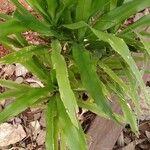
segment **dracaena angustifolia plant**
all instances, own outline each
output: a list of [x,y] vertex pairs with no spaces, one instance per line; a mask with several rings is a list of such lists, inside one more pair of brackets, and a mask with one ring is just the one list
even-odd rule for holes
[[[140,109],[140,99],[138,95],[139,88],[144,93],[145,101],[149,106],[150,102],[146,88],[141,76],[145,71],[146,66],[150,53],[150,44],[144,41],[143,36],[149,34],[145,32],[139,33],[136,29],[150,25],[150,14],[144,16],[136,22],[126,27],[124,25],[124,21],[138,12],[150,6],[150,0],[133,0],[129,1],[123,0],[26,0],[29,5],[40,15],[40,19],[33,15],[28,11],[16,0],[11,0],[16,6],[16,10],[12,15],[0,14],[1,21],[0,28],[0,42],[9,49],[11,53],[0,59],[0,64],[5,64],[20,63],[40,79],[44,86],[40,88],[34,88],[24,84],[18,84],[12,81],[4,80],[0,80],[0,85],[9,89],[0,95],[0,100],[12,97],[16,99],[2,111],[0,113],[0,121],[1,123],[20,113],[29,107],[37,106],[42,107],[45,103],[46,122],[47,126],[46,139],[46,149],[51,150],[57,150],[59,146],[63,149],[79,150],[83,150],[87,149],[86,139],[77,117],[79,107],[89,110],[101,116],[112,120],[118,123],[126,123],[130,124],[132,130],[138,134],[137,120]],[[33,45],[28,43],[25,39],[22,33],[27,31],[31,31],[38,32],[42,38],[48,41],[45,45]],[[122,111],[122,115],[115,113],[111,106],[111,95],[115,96],[118,104]],[[140,72],[136,64],[138,60],[143,60],[144,66]],[[144,53],[144,57],[131,56],[131,51]],[[81,97],[81,93],[85,93],[89,96],[87,101],[83,101]],[[135,107],[131,107],[136,111],[133,112],[130,105]]]

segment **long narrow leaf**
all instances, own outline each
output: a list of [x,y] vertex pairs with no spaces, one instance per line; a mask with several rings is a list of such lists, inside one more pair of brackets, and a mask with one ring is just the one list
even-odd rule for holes
[[98,29],[99,30],[105,30],[110,28],[120,23],[132,15],[139,11],[144,9],[145,8],[150,6],[150,1],[148,0],[140,1],[142,0],[134,0],[132,1],[127,3],[122,5],[123,6],[118,7],[115,9],[114,9],[107,14],[106,13],[103,17],[102,16],[99,20],[94,26],[94,28]]
[[127,45],[125,45],[127,44],[123,41],[124,40],[119,38],[114,35],[106,33],[96,30],[92,28],[91,29],[95,35],[100,39],[98,40],[102,40],[110,44],[113,49],[118,53],[120,54],[122,58],[123,58],[130,68],[132,72],[136,78],[139,84],[139,85],[143,91],[145,95],[145,100],[146,100],[148,105],[150,105],[150,102],[148,94],[146,90],[146,87],[142,79],[142,77],[134,60],[130,54],[130,52]]
[[57,112],[56,102],[55,98],[51,98],[53,99],[49,99],[51,100],[49,101],[46,115],[46,132],[47,130],[46,135],[46,149],[49,150],[56,150],[58,149],[57,145],[58,141],[56,134],[58,134],[54,132],[56,131],[55,129],[57,126],[57,122],[54,120],[56,120]]
[[132,110],[131,109],[131,108],[128,102],[124,99],[124,95],[120,94],[122,93],[116,89],[115,86],[114,86],[111,84],[109,84],[109,87],[115,92],[118,97],[118,101],[121,107],[126,120],[130,125],[133,132],[136,134],[138,133],[138,129],[136,117]]
[[35,89],[31,90],[27,93],[26,93],[22,96],[21,96],[18,98],[4,109],[4,110],[0,112],[0,123],[1,123],[17,115],[29,107],[39,99],[45,96],[47,96],[47,95],[49,91],[48,89],[44,88],[42,89]]
[[[64,106],[59,96],[59,95],[56,96],[57,102],[57,107],[59,114],[59,120],[60,128],[62,129],[64,140],[63,140],[69,149],[74,150],[87,150],[86,140],[85,139],[84,134],[80,126],[77,128],[73,125],[70,119],[67,114]],[[65,147],[64,148],[65,150]]]
[[18,33],[27,31],[27,28],[21,23],[15,19],[12,19],[8,21],[0,24],[0,37],[10,35],[14,33]]
[[114,72],[106,65],[101,62],[99,62],[99,66],[113,79],[117,84],[118,82],[118,84],[122,89],[126,95],[127,93],[128,95],[133,101],[135,105],[137,110],[140,111],[139,100],[134,97],[133,94],[134,96],[132,89],[130,89],[130,87],[125,84],[122,79],[121,79],[117,76],[115,72]]
[[2,80],[2,78],[0,81],[0,85],[4,87],[6,87],[12,89],[22,89],[20,90],[26,89],[31,87],[29,86],[24,84],[20,84],[13,82],[15,81],[6,80]]
[[140,27],[140,28],[145,26],[149,26],[150,22],[150,14],[144,16],[143,17],[134,23],[130,25],[120,33],[119,32],[119,36],[121,34],[127,34],[129,32],[133,32],[131,31],[135,30]]
[[108,101],[105,97],[102,90],[102,86],[97,74],[96,73],[96,67],[93,63],[88,52],[86,52],[84,48],[76,44],[73,47],[73,56],[78,66],[80,74],[81,74],[81,79],[83,83],[84,86],[90,94],[93,99],[94,99],[96,104],[98,105],[99,109],[111,118],[114,119],[113,114],[111,108],[108,103]]
[[40,62],[40,60],[35,56],[31,57],[33,58],[28,59],[28,61],[25,61],[21,63],[30,71],[40,79],[44,84],[49,85],[49,88],[52,89],[52,86],[50,74],[48,69],[44,66],[42,62]]
[[20,50],[9,54],[2,58],[0,58],[0,64],[8,64],[17,63],[21,63],[26,61],[32,57],[32,56],[36,54],[36,53],[40,55],[42,53],[44,53],[42,52],[48,49],[46,49],[42,46],[29,46],[24,48],[23,48]]
[[56,77],[58,82],[60,95],[61,95],[61,98],[65,107],[66,111],[70,118],[73,124],[77,127],[78,127],[78,123],[76,115],[76,110],[77,112],[78,108],[75,96],[71,88],[68,77],[68,73],[66,64],[64,59],[62,55],[60,54],[61,50],[61,46],[59,42],[57,41],[53,41],[52,46],[52,59],[53,67],[56,71]]

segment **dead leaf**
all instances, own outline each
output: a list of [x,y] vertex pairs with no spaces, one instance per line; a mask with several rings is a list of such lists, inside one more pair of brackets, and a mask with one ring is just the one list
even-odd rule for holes
[[148,139],[150,139],[150,132],[149,131],[145,131],[145,133]]
[[20,125],[19,125],[16,127],[12,125],[7,123],[4,123],[0,125],[0,145],[1,147],[11,145],[9,144],[13,144],[17,142],[22,140],[22,139],[26,137],[26,134],[22,126]]
[[134,141],[132,142],[123,148],[121,149],[124,150],[135,150],[135,142]]
[[43,145],[45,141],[46,132],[42,130],[41,130],[37,138],[37,140],[36,140],[38,145]]

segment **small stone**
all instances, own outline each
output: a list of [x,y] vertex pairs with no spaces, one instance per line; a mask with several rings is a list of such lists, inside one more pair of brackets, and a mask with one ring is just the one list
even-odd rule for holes
[[15,82],[19,84],[22,83],[24,79],[22,77],[18,77]]

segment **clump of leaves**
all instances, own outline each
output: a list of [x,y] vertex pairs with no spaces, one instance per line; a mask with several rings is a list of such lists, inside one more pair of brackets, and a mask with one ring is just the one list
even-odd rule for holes
[[[78,107],[84,108],[106,118],[111,119],[118,123],[128,123],[134,132],[138,134],[137,117],[140,112],[140,101],[137,90],[141,89],[145,96],[145,102],[150,106],[150,101],[144,83],[142,79],[142,75],[145,71],[145,66],[140,72],[136,65],[136,61],[143,60],[146,67],[148,58],[150,54],[150,47],[149,43],[143,41],[143,34],[137,33],[136,28],[148,26],[150,22],[150,15],[146,15],[128,27],[124,27],[123,22],[131,16],[145,8],[150,6],[150,0],[133,0],[129,1],[123,0],[37,0],[26,0],[31,7],[39,13],[41,19],[39,19],[26,10],[17,0],[11,0],[16,6],[16,11],[11,15],[0,14],[1,21],[0,28],[0,42],[6,47],[10,49],[11,53],[0,59],[0,64],[4,64],[21,63],[30,71],[41,80],[45,87],[34,88],[24,84],[18,84],[12,81],[0,80],[0,85],[10,89],[0,95],[0,100],[12,97],[16,99],[2,111],[0,113],[0,122],[3,122],[20,113],[29,107],[38,106],[42,106],[46,101],[46,121],[47,125],[46,148],[49,150],[57,150],[59,146],[61,149],[82,150],[87,149],[86,139],[80,125],[77,117]],[[42,38],[51,41],[43,45],[33,45],[28,43],[25,39],[22,33],[26,31],[31,31],[38,32]],[[112,110],[110,96],[116,95],[116,101],[122,109],[122,115],[118,114]],[[131,56],[130,51],[145,53],[144,57]],[[84,102],[81,98],[82,93],[88,93],[88,100]],[[135,111],[132,111],[131,106],[134,105]]]

